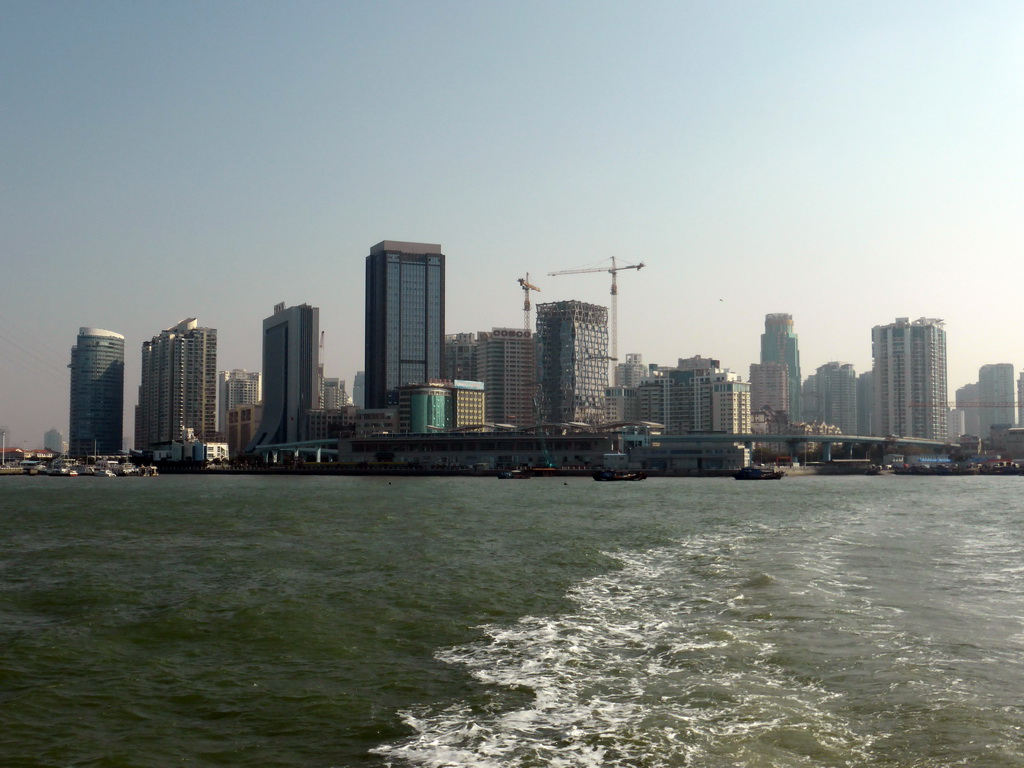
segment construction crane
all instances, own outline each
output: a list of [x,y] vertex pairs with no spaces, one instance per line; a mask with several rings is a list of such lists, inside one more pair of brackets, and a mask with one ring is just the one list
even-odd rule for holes
[[640,270],[646,265],[644,263],[625,265],[618,265],[615,257],[611,257],[611,267],[596,267],[565,270],[547,273],[551,276],[600,272],[607,272],[611,274],[611,288],[610,292],[611,298],[610,306],[611,348],[610,360],[618,361],[617,348],[617,298],[618,294],[617,281],[617,272],[631,269]]
[[524,278],[519,278],[518,282],[524,293],[524,303],[523,307],[524,315],[524,330],[530,331],[530,314],[531,310],[530,291],[535,291],[539,292],[542,290],[529,282],[529,272]]

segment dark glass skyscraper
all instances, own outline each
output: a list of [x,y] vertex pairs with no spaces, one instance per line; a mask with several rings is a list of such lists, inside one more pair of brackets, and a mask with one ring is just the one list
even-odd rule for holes
[[802,384],[797,334],[793,331],[793,319],[791,314],[774,313],[765,316],[765,331],[761,337],[761,363],[777,363],[786,365],[787,370],[789,397],[789,422],[796,422],[802,420],[801,397]]
[[282,302],[275,306],[274,314],[263,321],[263,406],[261,423],[256,435],[246,448],[246,452],[251,452],[263,446],[290,443],[307,439],[303,427],[305,412],[319,408],[319,309],[306,304],[286,308]]
[[365,407],[380,408],[397,405],[397,387],[408,384],[420,384],[441,378],[443,368],[445,300],[445,258],[438,244],[391,241],[383,241],[374,246],[366,259],[365,344]]
[[81,327],[76,344],[71,350],[69,448],[70,455],[111,454],[122,450],[123,430],[124,377],[124,336],[107,330]]

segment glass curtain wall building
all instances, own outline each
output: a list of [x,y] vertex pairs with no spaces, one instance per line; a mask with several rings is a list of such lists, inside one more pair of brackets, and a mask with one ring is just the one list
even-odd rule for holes
[[801,395],[802,382],[798,344],[798,337],[794,330],[792,314],[774,313],[765,316],[765,331],[761,337],[761,363],[777,363],[787,366],[788,392],[788,414],[790,423],[802,420]]
[[75,344],[71,351],[70,374],[70,413],[68,450],[71,455],[112,454],[122,450],[124,393],[124,335],[98,328],[81,327]]
[[261,446],[292,443],[306,439],[304,434],[305,414],[319,406],[319,309],[306,304],[286,308],[282,302],[274,307],[274,314],[263,321],[263,408],[260,426],[254,438],[246,448],[247,453]]
[[392,241],[383,241],[374,246],[366,259],[365,354],[365,407],[373,409],[397,405],[397,388],[404,385],[427,383],[441,378],[444,365],[445,260],[439,244]]

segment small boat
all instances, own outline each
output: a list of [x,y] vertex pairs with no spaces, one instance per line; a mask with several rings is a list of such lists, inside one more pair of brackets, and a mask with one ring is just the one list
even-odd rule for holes
[[604,469],[606,470],[598,470],[593,473],[593,479],[597,481],[637,481],[644,480],[648,477],[645,472],[612,470]]
[[500,471],[497,475],[498,479],[528,479],[532,476],[530,472],[526,470],[520,470],[510,470]]
[[114,472],[108,469],[102,468],[104,469],[98,469],[93,472],[94,477],[114,477],[116,476]]
[[786,475],[784,471],[777,469],[768,469],[752,466],[747,466],[734,473],[733,477],[738,480],[767,480],[780,479]]

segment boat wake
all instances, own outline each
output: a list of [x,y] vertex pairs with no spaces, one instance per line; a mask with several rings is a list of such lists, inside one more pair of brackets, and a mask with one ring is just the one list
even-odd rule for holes
[[702,537],[671,547],[618,557],[622,569],[581,583],[570,594],[576,609],[561,616],[523,618],[512,626],[485,625],[481,641],[439,652],[438,658],[463,667],[490,692],[488,700],[404,713],[413,737],[375,750],[392,765],[440,766],[580,766],[724,766],[746,765],[813,766],[862,764],[875,737],[856,734],[834,705],[839,694],[823,689],[811,676],[798,677],[781,661],[761,608],[744,593],[772,587],[770,575],[735,569],[729,541]]

